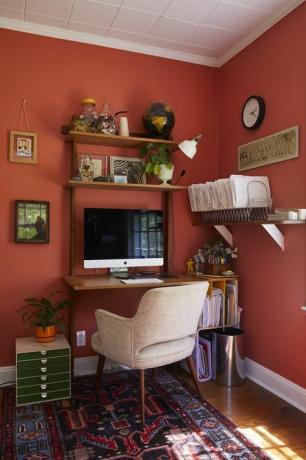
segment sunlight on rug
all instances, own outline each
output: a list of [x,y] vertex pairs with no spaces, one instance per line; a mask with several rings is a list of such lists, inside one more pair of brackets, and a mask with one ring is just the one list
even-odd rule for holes
[[15,408],[15,389],[3,390],[0,444],[0,458],[7,460],[86,460],[104,459],[171,460],[214,459],[247,460],[270,459],[265,453],[246,438],[228,419],[206,402],[200,401],[177,380],[164,370],[160,370],[154,378],[148,373],[146,377],[146,422],[143,427],[140,420],[138,372],[128,372],[105,375],[100,390],[94,391],[94,376],[77,378],[73,386],[71,399],[40,404],[30,405]]

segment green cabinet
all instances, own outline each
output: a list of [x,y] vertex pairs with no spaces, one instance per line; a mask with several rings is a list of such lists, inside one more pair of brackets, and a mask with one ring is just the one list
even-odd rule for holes
[[16,339],[16,399],[17,405],[28,404],[61,399],[71,398],[71,371],[70,346],[64,335],[58,334],[54,342],[44,343],[38,343],[34,337],[20,338]]

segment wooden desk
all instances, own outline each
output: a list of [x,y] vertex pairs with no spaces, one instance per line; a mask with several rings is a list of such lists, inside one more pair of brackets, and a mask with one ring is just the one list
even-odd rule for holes
[[73,291],[94,290],[117,289],[144,288],[153,288],[158,287],[173,286],[185,284],[189,284],[201,281],[201,279],[197,279],[193,276],[181,275],[176,278],[166,278],[162,280],[165,282],[158,284],[148,282],[146,283],[132,284],[128,285],[121,282],[120,279],[114,277],[110,275],[99,275],[95,276],[83,275],[73,275],[71,276],[65,276],[64,279],[66,283]]

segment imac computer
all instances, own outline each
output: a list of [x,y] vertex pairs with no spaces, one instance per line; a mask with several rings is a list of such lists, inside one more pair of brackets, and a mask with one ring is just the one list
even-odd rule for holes
[[158,267],[163,265],[164,258],[163,249],[163,214],[161,210],[123,209],[93,208],[84,208],[84,268],[109,268],[113,271],[119,270],[125,267]]

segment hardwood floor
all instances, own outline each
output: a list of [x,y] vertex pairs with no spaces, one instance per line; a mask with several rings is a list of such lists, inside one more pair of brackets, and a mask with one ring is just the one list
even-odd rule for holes
[[[205,400],[210,403],[232,421],[241,431],[245,435],[274,459],[281,460],[306,460],[306,414],[305,414],[281,399],[247,379],[243,385],[229,388],[218,385],[213,382],[200,383],[201,393]],[[177,366],[172,366],[167,369],[181,380],[186,381],[190,387],[192,382],[188,374]]]

